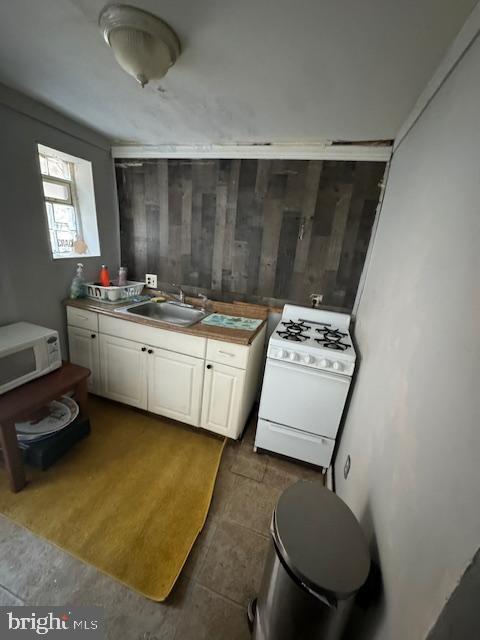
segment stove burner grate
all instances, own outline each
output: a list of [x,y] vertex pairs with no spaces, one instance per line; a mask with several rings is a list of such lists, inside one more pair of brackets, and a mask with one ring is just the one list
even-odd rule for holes
[[340,351],[344,351],[349,348],[349,345],[343,342],[342,339],[347,336],[347,333],[342,333],[339,329],[335,329],[328,326],[323,327],[325,328],[318,328],[314,330],[321,334],[321,338],[315,338],[315,341],[320,344],[324,347],[330,349]]
[[329,325],[324,328],[319,329],[318,327],[315,331],[322,334],[323,339],[333,340],[340,339],[347,336],[347,333],[343,333],[338,329],[332,329]]
[[305,335],[301,333],[292,332],[288,331],[277,331],[276,333],[282,338],[287,340],[301,342],[308,340],[308,336]]
[[299,321],[282,321],[281,324],[285,326],[285,331],[292,333],[301,333],[305,331],[308,331],[312,328],[307,324],[301,320]]
[[303,321],[290,321],[280,321],[284,328],[283,330],[278,330],[277,333],[280,337],[287,340],[299,342],[303,342],[309,339],[309,336],[304,334],[312,328]]
[[333,350],[344,351],[349,348],[349,345],[344,343],[339,340],[331,340],[319,339],[315,339],[316,342],[320,344],[324,347]]

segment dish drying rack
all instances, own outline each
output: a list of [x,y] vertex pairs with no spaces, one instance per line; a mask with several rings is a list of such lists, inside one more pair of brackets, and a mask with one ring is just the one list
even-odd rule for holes
[[120,301],[125,301],[140,295],[145,285],[145,282],[127,281],[125,285],[112,285],[107,287],[94,283],[85,283],[87,297],[91,299],[108,303],[117,303]]

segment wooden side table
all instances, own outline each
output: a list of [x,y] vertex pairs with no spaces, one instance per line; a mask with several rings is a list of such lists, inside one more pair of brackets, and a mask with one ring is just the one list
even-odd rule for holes
[[11,490],[18,493],[26,483],[26,479],[22,454],[18,446],[15,423],[27,419],[31,414],[40,409],[46,404],[73,390],[75,399],[80,407],[80,415],[87,417],[87,379],[90,374],[89,369],[69,363],[64,362],[60,368],[51,373],[36,379],[12,390],[0,396],[0,443]]

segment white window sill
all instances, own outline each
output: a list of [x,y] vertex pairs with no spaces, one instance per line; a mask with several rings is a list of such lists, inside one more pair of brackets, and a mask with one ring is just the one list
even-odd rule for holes
[[52,258],[54,260],[77,259],[85,259],[97,257],[100,257],[101,253],[92,253],[84,254],[70,253],[72,254],[64,255],[57,255],[59,256],[53,255]]

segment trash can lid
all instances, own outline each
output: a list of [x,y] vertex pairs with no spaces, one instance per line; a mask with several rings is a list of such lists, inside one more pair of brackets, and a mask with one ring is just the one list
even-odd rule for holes
[[351,510],[336,494],[325,488],[321,482],[300,481],[287,488],[281,496],[275,508],[273,522],[273,533],[278,550],[291,572],[303,583],[316,592],[332,596],[338,599],[345,599],[354,594],[362,585],[368,576],[370,565],[370,557],[366,540],[360,525]]

